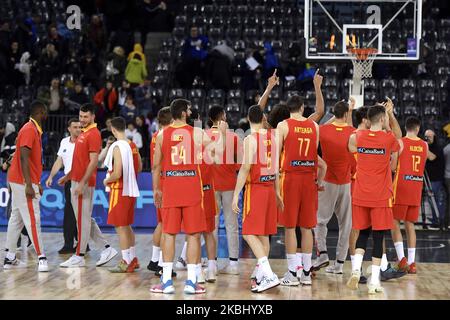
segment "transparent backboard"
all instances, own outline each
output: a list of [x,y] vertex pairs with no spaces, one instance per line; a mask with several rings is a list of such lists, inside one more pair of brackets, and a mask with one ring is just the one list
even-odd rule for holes
[[305,0],[305,55],[308,60],[346,60],[350,59],[347,48],[374,48],[378,50],[374,59],[382,61],[405,62],[419,61],[421,52],[422,16],[422,0],[367,0],[363,1],[357,0]]

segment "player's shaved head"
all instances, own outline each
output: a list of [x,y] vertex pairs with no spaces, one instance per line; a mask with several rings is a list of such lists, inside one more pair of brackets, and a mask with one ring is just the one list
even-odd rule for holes
[[386,115],[385,114],[386,110],[385,110],[384,106],[380,105],[375,105],[371,107],[370,107],[368,111],[367,116],[368,120],[372,123],[376,123],[379,122],[382,117]]
[[405,122],[405,127],[406,131],[419,131],[420,129],[421,122],[420,119],[414,116],[411,116],[407,118]]
[[248,118],[249,122],[254,124],[258,124],[262,123],[264,115],[262,110],[261,109],[258,105],[254,105],[250,107],[248,111]]
[[333,113],[337,119],[341,119],[344,118],[344,117],[349,110],[349,106],[347,102],[345,101],[340,101],[336,103],[333,108]]
[[294,95],[288,99],[286,103],[287,106],[291,114],[292,113],[299,112],[302,108],[304,105],[304,99],[298,95]]
[[39,100],[36,100],[32,102],[30,106],[30,113],[31,117],[35,117],[37,115],[41,113],[45,113],[47,109],[46,104]]
[[170,107],[163,107],[158,111],[157,118],[158,123],[162,126],[169,126],[172,121],[172,116]]

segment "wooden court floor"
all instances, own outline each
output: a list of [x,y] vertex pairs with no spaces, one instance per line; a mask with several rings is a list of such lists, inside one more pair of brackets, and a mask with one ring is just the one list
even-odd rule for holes
[[[192,296],[182,294],[186,271],[179,271],[175,282],[176,292],[173,296],[149,293],[150,286],[158,283],[159,279],[146,269],[151,252],[151,234],[137,234],[137,253],[141,263],[141,270],[132,274],[112,274],[106,269],[118,261],[119,255],[105,267],[96,268],[95,263],[99,256],[99,250],[90,251],[86,256],[87,267],[79,269],[60,269],[58,264],[68,258],[68,255],[58,255],[57,250],[62,246],[62,233],[44,233],[43,236],[50,267],[50,273],[37,273],[36,268],[36,257],[33,249],[19,253],[24,260],[28,261],[28,269],[20,270],[0,271],[0,299],[7,300],[34,299],[130,299],[134,300],[167,299],[186,300],[197,299],[201,300],[210,299],[226,300],[231,299],[254,300],[268,299],[281,300],[335,300],[339,299],[358,300],[362,299],[385,300],[436,300],[450,299],[450,263],[418,263],[418,274],[406,276],[400,279],[384,282],[385,293],[369,296],[365,285],[360,286],[360,290],[352,291],[346,288],[345,284],[349,275],[350,263],[346,262],[343,275],[329,275],[320,270],[311,287],[278,287],[261,294],[251,293],[249,289],[249,279],[254,263],[254,259],[241,259],[241,272],[239,276],[219,275],[216,284],[206,284],[207,294]],[[281,277],[288,267],[284,259],[272,259],[271,263],[275,272]],[[107,234],[113,246],[118,249],[117,237],[113,234]],[[0,246],[4,247],[6,233],[0,232]],[[177,241],[177,252],[180,252],[183,239],[181,236]],[[225,263],[225,259],[219,259],[219,267]],[[4,253],[3,249],[0,255],[3,263]],[[364,262],[364,268],[368,267],[370,263]]]

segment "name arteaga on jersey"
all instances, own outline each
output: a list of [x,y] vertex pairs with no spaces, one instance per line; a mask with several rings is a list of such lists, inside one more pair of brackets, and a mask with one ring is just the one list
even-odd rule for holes
[[357,150],[358,153],[365,154],[380,155],[384,155],[386,154],[386,150],[383,148],[374,148],[358,147]]
[[207,185],[203,185],[203,191],[208,191],[212,189],[212,186],[209,184],[205,184]]
[[269,182],[274,181],[276,180],[276,176],[274,175],[262,175],[264,176],[260,176],[260,182]]
[[404,180],[408,181],[412,181],[423,182],[423,176],[408,175],[404,175]]
[[315,161],[311,160],[294,160],[289,164],[294,167],[314,167],[315,165]]
[[166,171],[166,177],[191,177],[196,176],[196,171],[194,170],[168,170],[170,171]]

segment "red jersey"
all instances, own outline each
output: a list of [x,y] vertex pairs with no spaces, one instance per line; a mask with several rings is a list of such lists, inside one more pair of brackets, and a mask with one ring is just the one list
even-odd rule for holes
[[283,172],[302,173],[311,173],[316,174],[317,170],[318,155],[317,154],[317,132],[315,122],[308,119],[301,121],[293,119],[288,119],[286,120],[288,127],[288,133],[284,142],[284,147],[281,158],[281,169]]
[[392,188],[392,175],[390,167],[390,163],[391,153],[399,151],[400,146],[396,138],[391,132],[364,130],[358,130],[356,134],[357,162],[356,169],[356,177],[353,195],[353,204],[364,207],[388,207],[392,206],[393,191]]
[[8,174],[8,182],[19,184],[24,184],[25,182],[21,165],[20,158],[21,153],[20,148],[22,147],[26,147],[30,149],[29,163],[30,173],[30,179],[33,184],[39,184],[41,179],[42,171],[42,142],[41,140],[42,130],[38,123],[31,118],[19,131],[16,142],[16,150],[14,154]]
[[[135,143],[131,141],[129,141],[133,157],[133,164],[136,176],[138,175],[139,163],[139,151]],[[111,183],[111,189],[122,189],[123,187],[123,174],[118,181]]]
[[252,133],[252,137],[256,140],[256,151],[253,157],[252,163],[249,175],[247,179],[247,184],[253,184],[273,186],[276,178],[276,168],[275,163],[277,157],[276,155],[277,151],[276,146],[275,131],[267,128],[267,133],[263,134],[258,132]]
[[346,184],[351,182],[352,168],[352,164],[354,160],[353,155],[348,150],[348,144],[349,138],[354,131],[354,128],[346,124],[344,125],[340,125],[335,123],[320,125],[320,136],[319,138],[321,146],[323,160],[326,162],[327,166],[326,174],[324,180],[330,183],[337,184]]
[[421,205],[421,201],[423,182],[423,177],[427,156],[428,146],[426,142],[418,138],[414,139],[403,137],[402,140],[403,144],[403,148],[398,160],[398,164],[394,182],[394,203],[402,205],[417,206]]
[[[226,136],[226,141],[224,149],[218,157],[222,163],[213,165],[213,171],[215,186],[217,191],[227,191],[234,190],[237,180],[237,172],[240,168],[240,164],[236,164],[237,156],[239,153],[239,149],[242,148],[240,139],[235,133],[227,131]],[[216,128],[212,128],[206,131],[207,136],[208,135],[210,139],[214,141],[219,138],[220,131]]]
[[199,167],[199,157],[201,149],[195,146],[194,137],[194,127],[186,125],[176,127],[172,125],[163,130],[162,153],[163,155],[162,164],[164,180],[163,201],[163,208],[194,206],[202,202],[202,190],[201,173]]
[[[71,180],[76,182],[80,182],[84,175],[86,171],[90,161],[90,153],[100,153],[102,143],[100,131],[97,128],[97,124],[94,123],[86,128],[82,129],[82,132],[78,138],[75,143],[72,166],[71,171]],[[88,187],[95,187],[96,181],[97,167],[96,167],[88,181]]]

